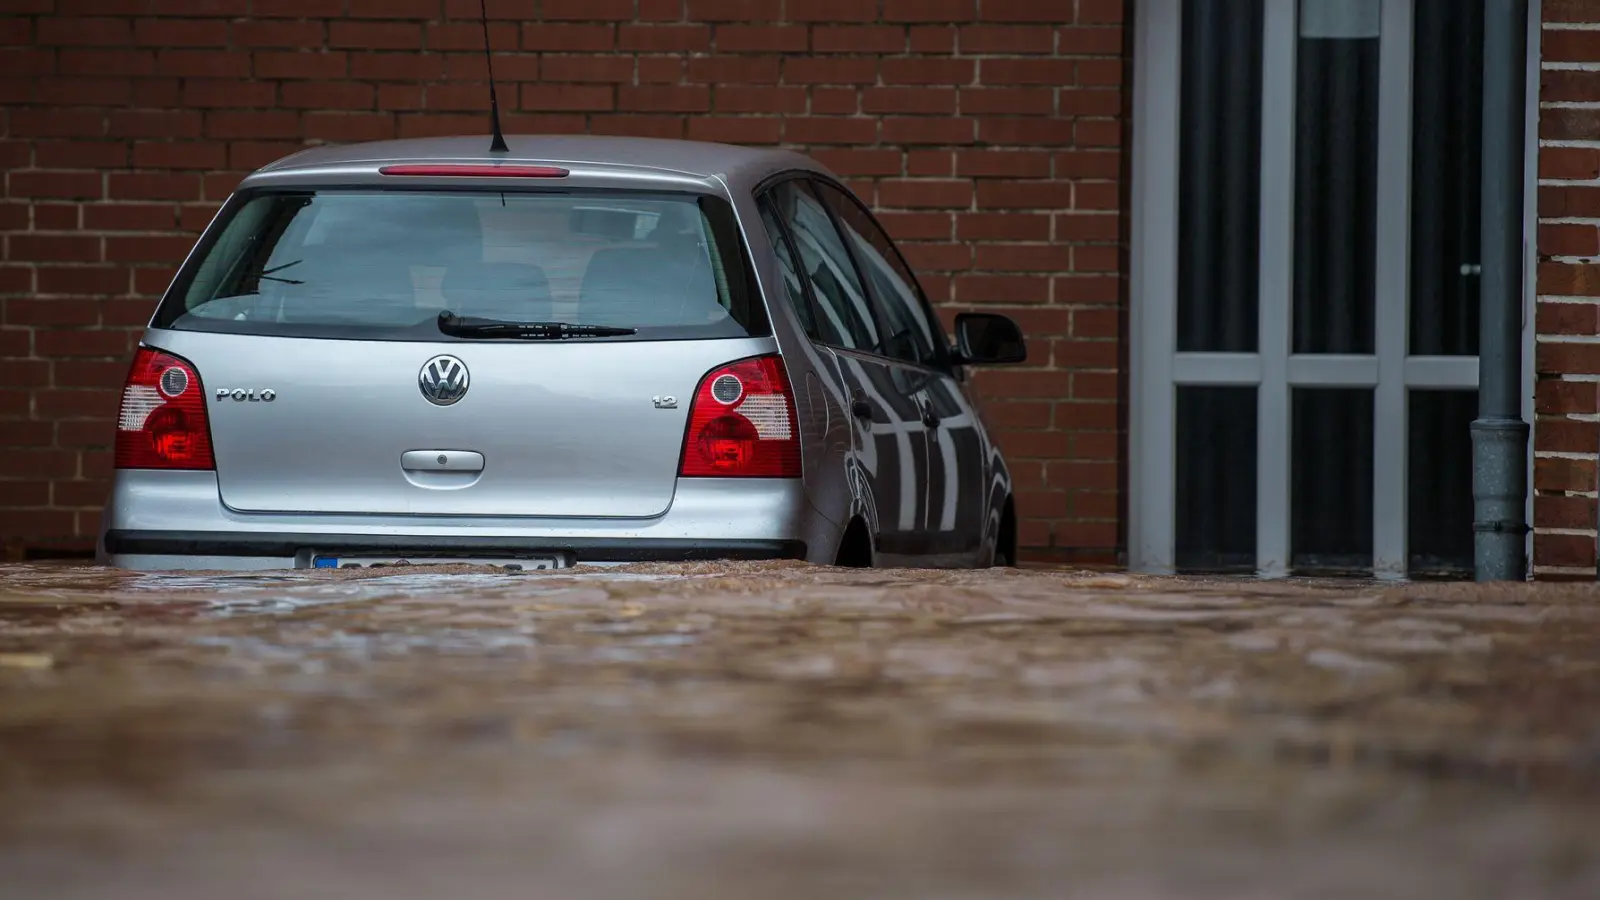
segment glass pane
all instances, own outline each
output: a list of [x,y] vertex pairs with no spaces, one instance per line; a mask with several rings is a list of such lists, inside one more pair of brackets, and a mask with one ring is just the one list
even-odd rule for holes
[[886,355],[920,364],[930,364],[936,360],[934,331],[924,311],[916,280],[895,249],[887,235],[861,206],[832,185],[815,181],[815,189],[838,219],[842,229],[849,238],[853,255],[866,276],[881,321],[887,330]]
[[879,345],[878,333],[854,264],[831,218],[817,197],[796,181],[787,181],[777,186],[768,194],[793,239],[806,276],[810,282],[820,318],[817,324],[824,342],[844,348],[875,352]]
[[767,198],[763,198],[758,202],[763,225],[774,248],[783,278],[787,297],[808,337],[814,340],[820,340],[815,313],[807,297],[788,239],[778,221],[775,209]]
[[1291,519],[1291,567],[1298,573],[1370,573],[1372,569],[1373,535],[1373,436],[1374,395],[1371,389],[1316,389],[1294,389],[1292,402]]
[[1259,199],[1259,161],[1261,133],[1262,0],[1209,0],[1183,4],[1180,145],[1178,279],[1178,349],[1185,351],[1254,352],[1257,348]]
[[1257,404],[1255,387],[1179,386],[1176,397],[1176,441],[1177,445],[1175,559],[1177,568],[1188,571],[1254,571],[1256,567]]
[[1458,577],[1473,572],[1473,535],[1472,460],[1470,424],[1477,415],[1477,391],[1416,391],[1410,392],[1408,455],[1408,530],[1409,576],[1414,577]]
[[1379,0],[1301,0],[1296,95],[1293,348],[1296,353],[1373,353],[1377,120],[1379,60]]
[[1481,126],[1484,0],[1417,0],[1415,17],[1412,187],[1410,353],[1425,355],[1474,355],[1478,352],[1479,278],[1462,274],[1462,266],[1480,260]]

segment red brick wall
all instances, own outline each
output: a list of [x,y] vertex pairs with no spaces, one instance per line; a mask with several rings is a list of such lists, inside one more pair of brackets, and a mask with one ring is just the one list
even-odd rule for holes
[[1595,577],[1596,453],[1600,436],[1600,318],[1600,264],[1600,110],[1600,0],[1543,0],[1538,176],[1536,411],[1534,425],[1534,566],[1539,577]]
[[[591,0],[490,0],[491,30],[508,131],[624,133],[798,147],[836,168],[883,215],[938,301],[953,309],[980,306],[1012,312],[1031,334],[1030,367],[984,374],[989,413],[1018,477],[1023,542],[1037,556],[1113,557],[1119,545],[1120,431],[1124,73],[1122,0]],[[83,547],[96,526],[108,475],[110,426],[129,352],[175,265],[241,174],[307,144],[485,131],[478,0],[0,0],[0,165],[5,173],[0,222],[5,244],[0,277],[0,544]]]

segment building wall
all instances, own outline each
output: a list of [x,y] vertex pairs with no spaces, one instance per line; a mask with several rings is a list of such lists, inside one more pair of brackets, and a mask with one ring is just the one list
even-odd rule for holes
[[[809,151],[840,173],[883,216],[943,309],[990,308],[1013,313],[1031,336],[1028,368],[983,373],[979,389],[1018,479],[1022,543],[1037,557],[1115,560],[1119,546],[1123,261],[1124,30],[1122,0],[627,0],[490,0],[491,33],[507,131],[630,134],[787,146]],[[309,144],[487,131],[478,0],[0,0],[0,166],[5,172],[0,214],[0,545],[84,549],[92,539],[109,477],[111,426],[130,351],[177,262],[243,173]]]
[[1539,125],[1535,415],[1534,428],[1534,565],[1538,577],[1596,577],[1596,454],[1600,444],[1600,263],[1600,78],[1600,0],[1543,0]]

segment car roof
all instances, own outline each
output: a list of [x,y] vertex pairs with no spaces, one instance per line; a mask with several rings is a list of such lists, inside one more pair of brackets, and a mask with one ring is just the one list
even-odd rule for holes
[[491,153],[489,135],[422,138],[312,147],[260,168],[259,173],[313,173],[319,170],[362,168],[398,163],[437,162],[487,163],[554,163],[587,164],[645,171],[670,172],[701,178],[719,177],[730,179],[793,168],[822,170],[815,162],[798,153],[772,148],[754,148],[708,142],[638,137],[574,135],[506,135],[509,152]]

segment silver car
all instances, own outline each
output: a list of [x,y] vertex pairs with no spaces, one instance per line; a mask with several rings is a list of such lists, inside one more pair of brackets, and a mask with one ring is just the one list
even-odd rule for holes
[[911,270],[869,211],[822,166],[796,153],[690,142],[596,137],[523,137],[496,154],[481,137],[410,140],[303,150],[247,176],[201,237],[156,310],[126,381],[116,433],[114,483],[98,545],[102,562],[135,569],[340,567],[457,561],[533,569],[646,560],[797,559],[840,565],[986,566],[1014,560],[1017,529],[1009,473],[965,390],[970,365],[1023,361],[1026,347],[1017,325],[1001,315],[960,315],[948,339]]

